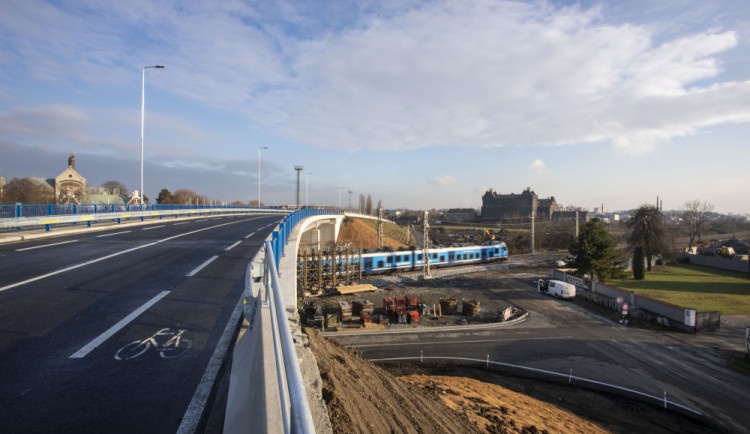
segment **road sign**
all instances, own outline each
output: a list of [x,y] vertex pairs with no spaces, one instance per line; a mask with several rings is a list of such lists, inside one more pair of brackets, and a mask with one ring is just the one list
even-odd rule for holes
[[627,303],[623,303],[621,306],[621,310],[623,315],[626,315],[628,312],[629,308],[629,304]]
[[617,301],[618,304],[623,303],[624,300],[623,297],[617,297],[616,301]]

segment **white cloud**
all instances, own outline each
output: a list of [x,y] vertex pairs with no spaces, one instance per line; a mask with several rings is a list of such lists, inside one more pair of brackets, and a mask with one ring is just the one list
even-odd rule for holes
[[453,177],[445,175],[447,176],[437,177],[436,177],[431,180],[431,183],[438,186],[445,186],[457,184],[461,181]]
[[540,159],[535,159],[532,163],[528,168],[529,170],[534,171],[540,173],[544,172],[546,169],[544,162]]
[[746,77],[738,81],[712,83],[723,70],[722,55],[738,47],[739,34],[716,25],[686,34],[657,34],[658,23],[608,23],[607,8],[558,7],[548,2],[445,1],[392,4],[386,9],[380,4],[331,5],[318,12],[304,4],[178,3],[139,1],[102,4],[94,1],[63,7],[43,3],[9,2],[0,8],[0,26],[11,45],[0,45],[0,61],[4,65],[22,64],[35,76],[51,82],[85,82],[105,86],[131,86],[140,79],[140,66],[158,63],[168,66],[164,72],[149,74],[149,85],[222,110],[243,112],[259,128],[296,141],[336,149],[413,149],[430,146],[562,145],[585,142],[611,143],[619,152],[645,153],[667,139],[698,133],[701,128],[729,122],[750,122],[750,80]]

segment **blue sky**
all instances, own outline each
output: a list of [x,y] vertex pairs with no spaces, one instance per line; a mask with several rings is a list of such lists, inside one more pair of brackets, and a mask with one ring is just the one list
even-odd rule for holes
[[615,2],[403,1],[46,1],[6,0],[0,3],[0,177],[54,177],[65,168],[68,154],[75,152],[78,170],[93,187],[113,179],[138,190],[140,173],[141,78],[144,65],[166,65],[164,70],[146,70],[144,190],[152,199],[161,188],[186,188],[220,200],[256,200],[258,148],[262,146],[262,201],[273,206],[295,203],[296,165],[302,165],[302,203],[309,179],[309,204],[334,205],[368,194],[388,208],[481,207],[481,196],[489,187],[501,193],[519,193],[529,186],[541,197],[553,196],[563,205],[628,209],[662,198],[665,209],[678,209],[688,200],[708,201],[723,213],[750,213],[750,143],[750,4],[746,1],[619,1]]

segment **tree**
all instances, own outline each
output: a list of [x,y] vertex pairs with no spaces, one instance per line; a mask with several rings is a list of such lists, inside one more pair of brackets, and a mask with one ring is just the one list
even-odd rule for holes
[[567,265],[576,269],[576,274],[580,276],[588,275],[594,280],[605,281],[612,278],[620,278],[624,276],[624,270],[621,264],[623,260],[621,252],[616,248],[617,242],[607,231],[599,219],[595,218],[586,223],[579,232],[579,237],[572,242],[569,251],[573,258]]
[[372,206],[372,198],[370,194],[368,194],[367,197],[366,201],[365,214],[370,215],[372,215],[373,211]]
[[713,210],[714,206],[707,202],[701,202],[698,200],[685,201],[682,210],[682,222],[681,222],[685,229],[689,238],[689,244],[688,248],[692,247],[696,237],[700,238],[705,231],[708,230],[709,218],[710,214]]
[[115,195],[128,196],[128,190],[126,186],[118,181],[112,180],[106,182],[102,184],[102,186],[108,194]]
[[3,200],[4,204],[14,204],[18,203],[27,204],[51,204],[55,202],[54,197],[54,192],[51,187],[45,185],[30,178],[14,178],[5,185]]
[[173,199],[172,193],[167,189],[163,188],[159,193],[156,199],[156,203],[159,204],[171,204]]
[[641,205],[636,212],[627,222],[630,232],[628,239],[628,244],[633,249],[638,246],[643,247],[643,251],[647,261],[647,269],[650,273],[651,267],[652,257],[658,254],[666,254],[668,250],[666,243],[666,222],[664,216],[657,207],[650,205]]
[[632,264],[632,268],[633,278],[636,280],[643,280],[645,277],[644,256],[643,249],[640,245],[634,249]]
[[187,189],[179,189],[174,192],[172,196],[173,200],[172,203],[177,204],[183,205],[187,205],[192,203],[196,203],[196,200],[200,197],[197,193],[191,190]]

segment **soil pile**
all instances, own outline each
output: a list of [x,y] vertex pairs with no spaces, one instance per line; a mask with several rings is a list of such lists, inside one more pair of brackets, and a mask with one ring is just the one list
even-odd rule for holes
[[[346,219],[340,231],[337,239],[339,243],[351,243],[353,249],[372,249],[377,248],[377,222],[360,219]],[[384,235],[383,240],[384,246],[392,247],[395,249],[402,247],[407,247],[407,243],[408,234],[404,229],[392,224],[384,224]]]
[[306,328],[305,333],[310,337],[310,347],[315,355],[323,382],[323,394],[334,432],[382,433],[399,432],[448,432],[455,433],[494,432],[540,433],[549,432],[608,432],[599,426],[555,406],[495,385],[468,378],[418,375],[409,375],[399,378],[359,357],[354,350],[322,337],[316,330]]
[[430,376],[414,374],[399,378],[440,397],[448,407],[466,414],[474,425],[486,432],[526,432],[530,433],[545,432],[566,432],[605,433],[609,431],[591,422],[573,415],[553,405],[507,389],[497,385],[485,383],[471,378],[444,376]]
[[305,328],[305,333],[310,337],[310,347],[315,355],[323,382],[323,395],[334,432],[375,433],[408,432],[408,433],[431,432],[472,433],[480,432],[469,420],[466,416],[445,406],[437,396],[426,392],[415,385],[403,382],[369,362],[357,356],[356,352],[324,338],[316,330]]

